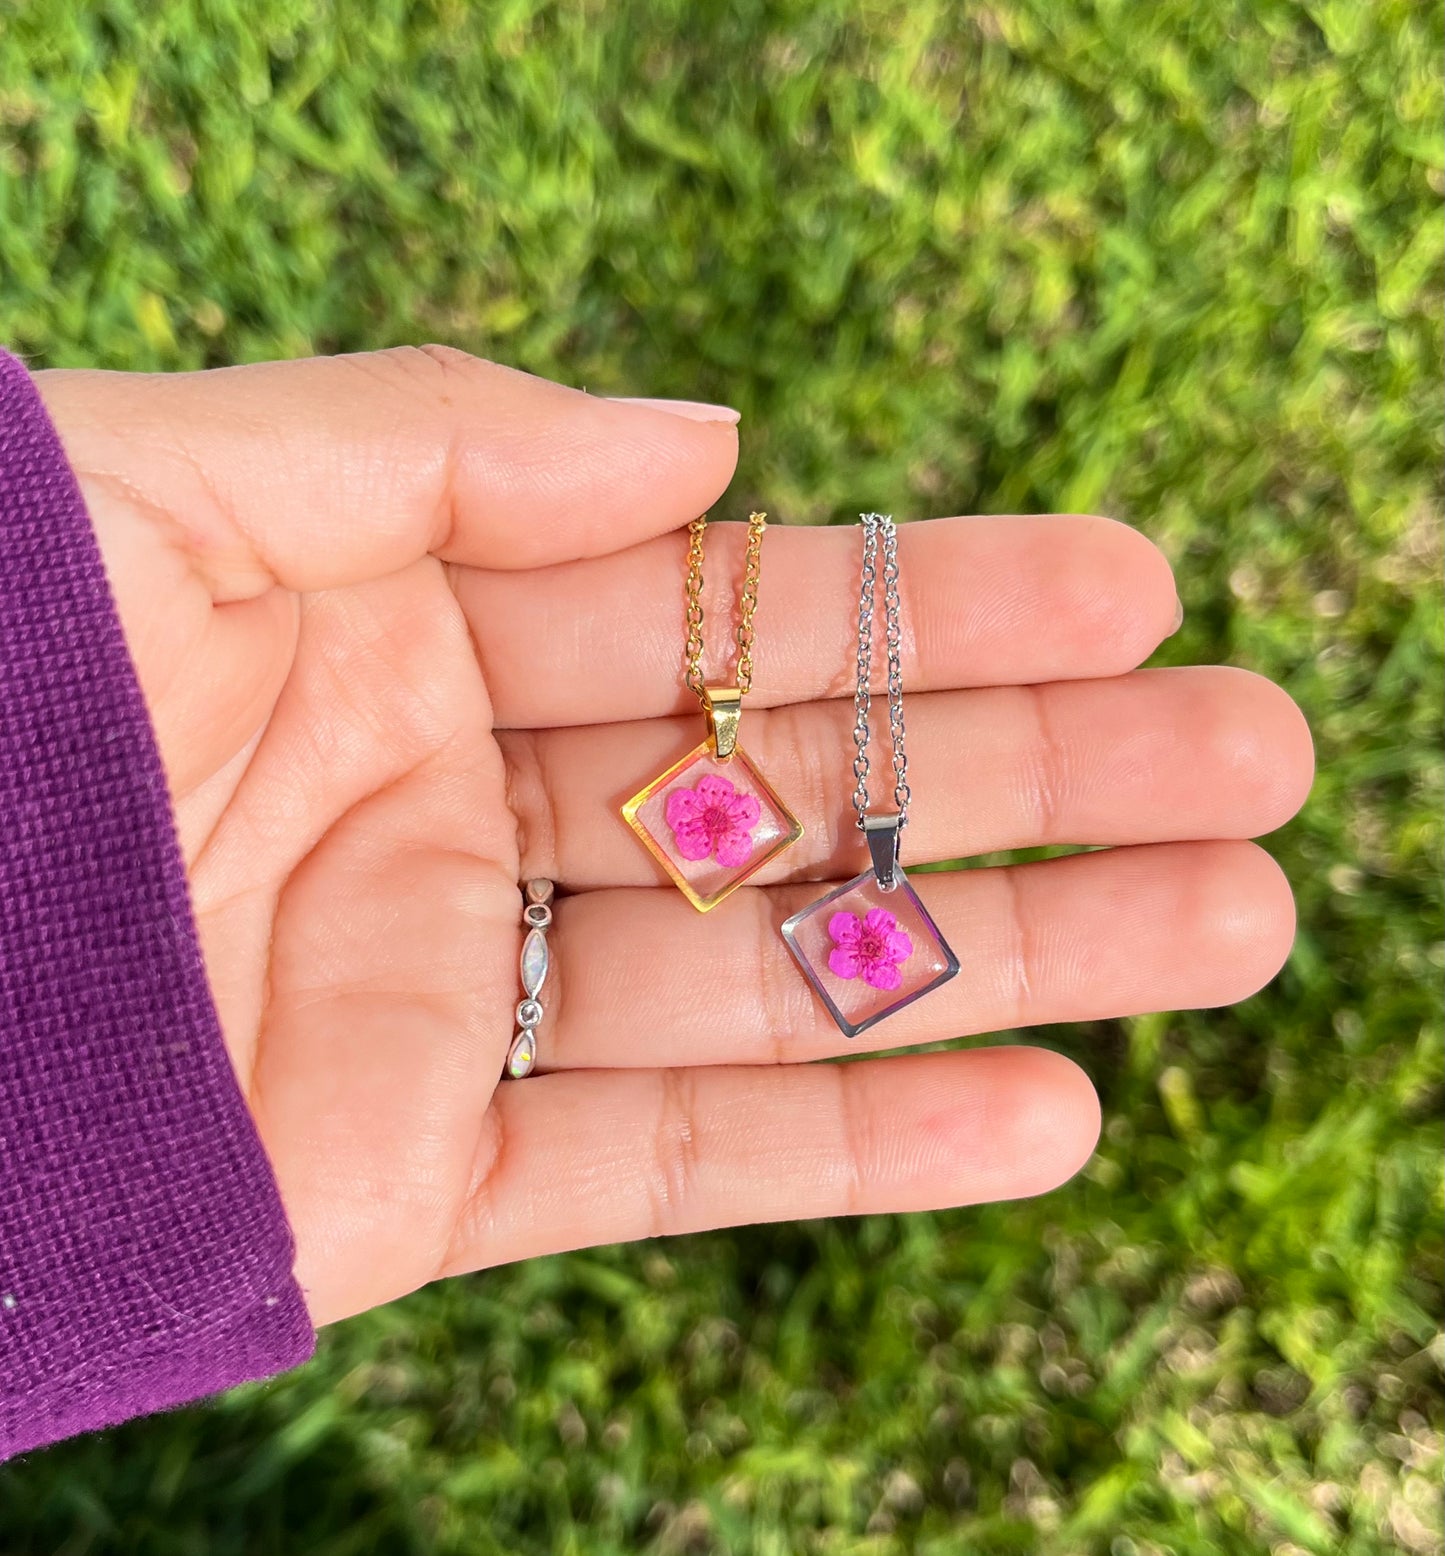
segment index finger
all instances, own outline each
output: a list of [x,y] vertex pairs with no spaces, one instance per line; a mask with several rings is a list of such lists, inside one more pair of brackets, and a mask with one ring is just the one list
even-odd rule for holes
[[397,572],[426,555],[496,569],[533,568],[610,551],[683,526],[727,487],[737,455],[736,411],[688,402],[631,402],[598,397],[444,347],[430,346],[171,374],[51,371],[36,379],[87,497],[102,492],[135,508],[199,572],[217,602],[250,599],[278,584],[293,591],[342,587]]

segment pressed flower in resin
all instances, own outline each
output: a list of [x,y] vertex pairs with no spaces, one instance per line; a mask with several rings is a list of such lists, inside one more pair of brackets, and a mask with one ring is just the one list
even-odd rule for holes
[[913,954],[913,944],[908,934],[899,929],[894,914],[876,906],[862,915],[844,910],[832,914],[827,927],[833,946],[828,958],[829,969],[837,977],[847,980],[860,978],[875,990],[897,990],[902,982],[901,966]]
[[794,914],[782,925],[782,934],[795,960],[844,1034],[852,1038],[953,977],[960,965],[901,869],[893,890],[884,890],[870,869]]
[[744,866],[753,854],[753,831],[762,816],[759,801],[753,794],[740,793],[729,779],[714,774],[702,777],[694,788],[676,789],[666,797],[665,820],[672,831],[680,854],[687,861],[713,859],[728,869]]
[[802,835],[802,827],[739,746],[729,760],[718,758],[709,740],[690,752],[622,806],[622,817],[691,903],[701,911],[710,910]]

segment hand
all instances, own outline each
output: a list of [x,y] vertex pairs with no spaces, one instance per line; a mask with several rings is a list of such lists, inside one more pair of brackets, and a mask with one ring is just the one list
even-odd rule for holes
[[[929,877],[926,896],[963,969],[945,988],[849,1045],[815,1002],[776,932],[784,916],[863,865],[851,808],[851,684],[858,539],[851,529],[772,528],[764,545],[755,688],[744,709],[744,744],[807,825],[806,838],[706,918],[678,894],[618,818],[618,803],[700,739],[700,710],[680,682],[684,524],[723,493],[737,457],[732,419],[702,406],[671,411],[591,397],[440,348],[162,377],[56,372],[39,379],[88,501],[166,765],[211,985],[233,1062],[279,1180],[298,1243],[297,1273],[319,1324],[385,1301],[439,1276],[581,1245],[763,1220],[944,1206],[1044,1192],[1079,1169],[1097,1139],[1098,1101],[1084,1073],[1058,1054],[1016,1046],[816,1066],[803,1061],[1008,1027],[1236,1001],[1273,976],[1292,941],[1292,899],[1278,868],[1247,840],[1290,817],[1311,781],[1310,739],[1295,706],[1273,685],[1233,669],[1136,670],[1177,621],[1170,568],[1141,535],[1103,519],[1071,517],[949,519],[909,525],[901,536],[913,815],[907,842],[911,862],[1047,843],[1130,845],[1038,864]],[[518,1001],[519,879],[560,882],[538,1076],[498,1085]],[[709,648],[720,655],[733,614],[742,526],[722,525],[707,536]]]

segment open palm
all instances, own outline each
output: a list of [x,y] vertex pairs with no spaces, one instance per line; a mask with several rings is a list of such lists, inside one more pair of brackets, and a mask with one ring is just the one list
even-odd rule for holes
[[[1228,669],[1137,671],[1175,622],[1176,593],[1164,558],[1135,532],[1100,518],[938,519],[901,535],[913,813],[909,862],[1054,842],[1119,845],[1047,863],[932,877],[928,903],[964,965],[955,981],[848,1045],[793,969],[776,926],[829,882],[863,867],[851,809],[851,673],[857,537],[846,530],[772,529],[764,548],[756,675],[742,730],[749,751],[806,825],[805,839],[706,918],[670,886],[618,817],[618,803],[699,739],[702,720],[680,677],[683,526],[726,488],[737,456],[734,426],[719,412],[604,401],[440,348],[166,377],[50,372],[38,380],[82,483],[166,764],[209,977],[234,1065],[276,1172],[298,1243],[297,1274],[318,1323],[359,1311],[442,1275],[565,1248],[748,1221],[938,1206],[1038,1193],[1078,1170],[1097,1136],[1098,1104],[1083,1072],[1052,1052],[1013,1046],[815,1066],[799,1062],[1011,1026],[1230,1002],[1272,977],[1291,943],[1289,888],[1252,838],[1292,815],[1310,784],[1310,739],[1293,704],[1268,682]],[[518,996],[519,880],[550,876],[561,888],[538,1076],[498,1086]],[[740,526],[709,531],[707,610],[717,672],[741,560]]]

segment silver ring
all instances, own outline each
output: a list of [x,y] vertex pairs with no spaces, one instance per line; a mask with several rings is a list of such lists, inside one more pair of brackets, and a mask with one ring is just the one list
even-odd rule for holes
[[522,925],[526,931],[519,960],[519,967],[523,996],[516,1010],[518,1029],[511,1044],[506,1065],[506,1073],[516,1080],[525,1077],[534,1069],[537,1057],[537,1029],[545,1012],[538,996],[548,974],[551,954],[546,932],[552,925],[553,882],[540,878],[527,881],[522,889],[523,899]]

